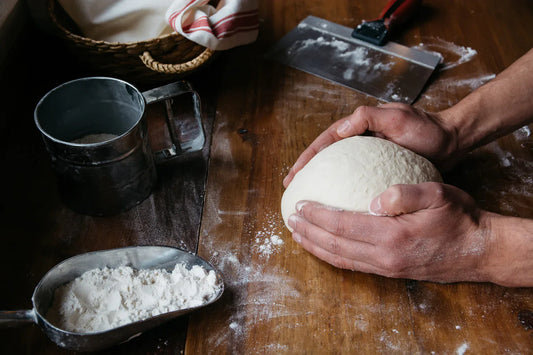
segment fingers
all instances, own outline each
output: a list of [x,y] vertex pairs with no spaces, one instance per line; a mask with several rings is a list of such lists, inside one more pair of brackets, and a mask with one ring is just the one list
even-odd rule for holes
[[299,157],[289,171],[288,175],[284,178],[283,183],[284,187],[288,187],[294,176],[301,169],[320,151],[324,148],[344,138],[351,136],[363,134],[368,130],[373,130],[369,128],[369,121],[373,121],[380,117],[380,108],[361,106],[356,109],[353,114],[342,119],[334,123],[316,138],[312,143]]
[[369,207],[369,211],[374,215],[395,216],[415,212],[419,210],[432,208],[439,204],[442,199],[443,188],[443,184],[430,182],[428,183],[395,185],[390,187],[372,201]]
[[296,206],[298,213],[309,222],[334,235],[344,236],[349,235],[355,240],[372,244],[374,243],[373,236],[377,233],[381,233],[383,228],[383,219],[378,217],[349,211],[344,211],[312,201],[299,201]]
[[395,132],[402,128],[398,123],[401,119],[400,114],[402,114],[404,109],[406,109],[405,104],[395,103],[391,104],[386,104],[379,107],[361,106],[356,109],[353,114],[339,121],[336,133],[340,138],[344,138],[365,133],[365,132],[369,131],[376,135],[384,137],[388,136],[387,132]]
[[289,171],[288,175],[284,178],[283,183],[284,187],[288,187],[288,186],[294,177],[294,175],[306,165],[316,154],[324,148],[341,139],[336,135],[336,125],[339,123],[335,123],[317,137],[309,147],[303,151],[299,157]]
[[354,271],[358,271],[366,273],[383,274],[383,271],[379,267],[357,260],[344,257],[317,246],[315,243],[309,241],[307,238],[303,237],[297,233],[293,233],[293,236],[296,242],[301,245],[303,249],[314,255],[320,259],[338,268],[346,269]]
[[289,218],[289,223],[294,230],[293,237],[297,243],[301,245],[306,250],[326,262],[340,268],[367,272],[378,273],[379,269],[378,267],[367,262],[375,259],[376,247],[369,243],[356,241],[329,233],[329,232],[309,222],[301,216],[293,215]]
[[403,214],[413,213],[421,210],[436,209],[451,203],[462,206],[466,209],[471,209],[475,207],[475,201],[467,194],[463,191],[453,186],[435,182],[424,182],[426,183],[414,184],[395,185],[390,187],[372,201],[369,207],[370,214],[381,216],[397,216]]
[[391,131],[396,135],[401,135],[406,128],[402,124],[409,109],[408,105],[397,103],[383,105],[379,107],[361,106],[356,109],[354,113],[334,123],[325,131],[316,138],[313,142],[300,156],[296,161],[283,181],[285,188],[289,185],[295,174],[305,166],[319,151],[335,142],[345,138],[370,132],[374,135],[383,138],[391,138]]

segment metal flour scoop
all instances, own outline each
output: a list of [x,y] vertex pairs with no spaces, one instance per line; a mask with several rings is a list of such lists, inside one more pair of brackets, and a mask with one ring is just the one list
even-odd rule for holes
[[[33,309],[18,311],[0,311],[0,326],[9,326],[21,323],[35,322],[40,326],[48,337],[58,345],[65,348],[82,351],[94,351],[127,341],[154,327],[172,319],[213,303],[220,298],[224,290],[223,280],[218,272],[208,262],[197,256],[176,248],[157,246],[135,246],[87,253],[72,257],[56,265],[43,277],[35,289],[32,297]],[[52,324],[46,317],[47,312],[52,304],[55,290],[60,286],[71,281],[87,271],[95,268],[129,266],[135,269],[164,269],[170,272],[178,262],[189,268],[197,264],[208,271],[214,270],[217,276],[217,282],[220,286],[219,291],[215,297],[201,306],[165,313],[145,320],[132,323],[105,331],[94,333],[76,333],[63,330]]]

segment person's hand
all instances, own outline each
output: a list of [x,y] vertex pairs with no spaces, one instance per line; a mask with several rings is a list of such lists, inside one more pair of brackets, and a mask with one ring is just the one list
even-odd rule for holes
[[443,120],[440,114],[430,114],[405,104],[395,103],[383,105],[379,107],[360,106],[350,115],[336,122],[316,138],[312,144],[305,150],[296,161],[282,183],[287,187],[297,172],[303,168],[311,158],[324,148],[339,140],[355,135],[370,134],[387,139],[415,152],[427,158],[442,168],[446,168],[456,148],[456,140],[457,134],[454,128]]
[[297,213],[289,217],[289,224],[293,230],[293,239],[306,250],[323,260],[336,267],[397,278],[404,278],[442,282],[469,281],[487,281],[488,277],[482,269],[483,261],[489,249],[490,237],[490,229],[487,225],[490,213],[479,209],[471,197],[461,190],[452,186],[433,182],[392,186],[373,200],[370,206],[371,214],[366,214],[337,210],[314,202],[302,201],[297,204]]

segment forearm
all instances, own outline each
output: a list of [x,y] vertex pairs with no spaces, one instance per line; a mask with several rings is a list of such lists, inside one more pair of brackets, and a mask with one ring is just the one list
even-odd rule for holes
[[479,267],[484,280],[510,287],[533,287],[533,220],[521,218],[503,216],[486,212],[486,220],[490,233],[484,234],[486,241],[486,250],[484,250],[484,256]]
[[488,83],[474,91],[454,106],[440,113],[442,120],[453,127],[457,141],[451,149],[451,154],[460,155],[507,134],[528,123],[533,120],[533,49],[532,49]]

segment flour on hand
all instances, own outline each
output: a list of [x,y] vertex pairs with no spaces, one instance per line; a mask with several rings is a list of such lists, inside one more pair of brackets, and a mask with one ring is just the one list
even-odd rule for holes
[[127,266],[89,270],[74,280],[58,288],[55,293],[53,304],[47,316],[53,324],[64,330],[80,333],[90,333],[104,331],[130,323],[146,319],[160,314],[203,305],[216,297],[220,290],[221,285],[217,284],[217,278],[215,272],[206,270],[200,266],[196,265],[189,270],[182,264],[177,264],[171,273],[163,269],[154,269],[136,270]]

